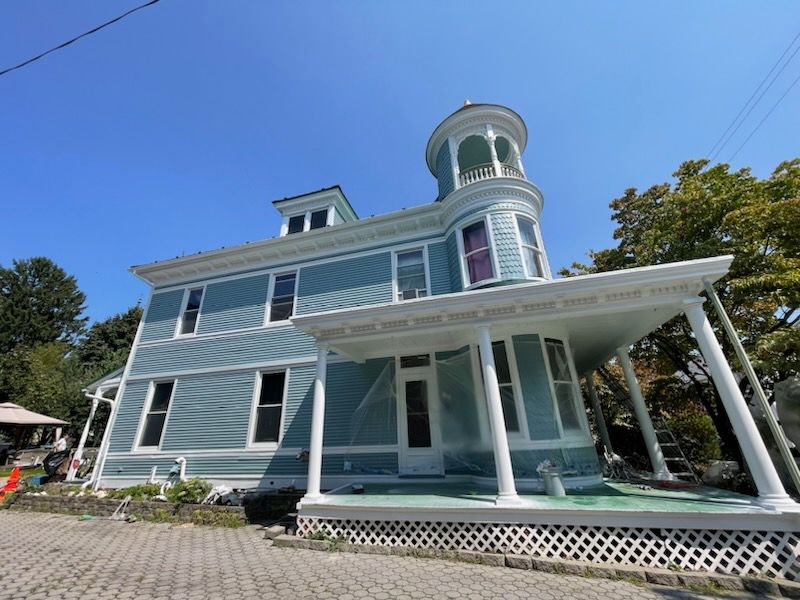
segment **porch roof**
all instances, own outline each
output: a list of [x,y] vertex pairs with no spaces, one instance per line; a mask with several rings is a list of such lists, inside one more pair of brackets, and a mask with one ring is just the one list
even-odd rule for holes
[[457,348],[474,341],[474,325],[491,322],[493,335],[525,333],[525,329],[556,327],[569,337],[579,373],[594,368],[613,356],[617,348],[634,343],[682,311],[684,301],[697,296],[703,289],[703,281],[715,282],[726,274],[733,258],[724,256],[587,275],[542,282],[530,282],[428,297],[400,302],[337,310],[293,317],[292,321],[297,327],[319,340],[330,344],[332,350],[356,360],[402,353],[412,354],[421,350]]

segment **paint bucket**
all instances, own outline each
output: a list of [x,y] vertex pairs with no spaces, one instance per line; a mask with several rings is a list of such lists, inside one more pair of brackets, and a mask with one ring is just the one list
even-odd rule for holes
[[565,490],[561,476],[561,468],[554,466],[542,469],[541,473],[544,483],[545,491],[548,496],[555,496],[559,497],[566,496]]

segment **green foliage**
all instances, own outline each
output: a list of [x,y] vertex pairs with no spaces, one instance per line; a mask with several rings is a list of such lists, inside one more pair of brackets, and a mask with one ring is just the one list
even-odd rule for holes
[[145,483],[123,488],[114,489],[109,491],[107,495],[108,498],[117,499],[123,499],[129,495],[131,496],[132,500],[142,501],[145,500],[149,500],[160,493],[160,485],[153,483]]
[[144,517],[149,521],[160,523],[176,523],[179,521],[179,517],[174,511],[161,508],[154,508],[148,517]]
[[211,490],[213,486],[209,481],[198,478],[192,478],[184,481],[180,481],[171,488],[167,490],[165,494],[168,500],[176,504],[198,504],[206,497]]
[[205,510],[197,509],[192,512],[191,518],[191,522],[196,525],[202,525],[233,528],[241,527],[245,524],[237,512],[221,510]]
[[[632,188],[611,202],[612,218],[618,225],[615,231],[616,247],[590,252],[591,265],[574,264],[560,273],[567,276],[730,254],[735,255],[729,275],[714,286],[755,365],[765,389],[800,370],[800,258],[800,158],[781,163],[768,179],[757,179],[746,168],[731,172],[727,164],[709,165],[707,160],[687,161],[674,172],[674,182],[655,185],[642,192]],[[679,426],[683,424],[699,436],[708,429],[695,413],[702,409],[711,419],[719,435],[720,448],[727,457],[741,461],[739,449],[729,423],[685,319],[678,316],[642,340],[633,352],[649,405]],[[715,457],[714,443],[690,449],[694,460],[703,461],[703,456]],[[733,352],[724,336],[718,336],[736,369]],[[720,330],[715,315],[709,309],[708,314],[714,328]]]
[[20,346],[32,347],[55,342],[73,344],[81,334],[88,319],[81,316],[84,310],[85,295],[78,289],[76,280],[48,258],[36,257],[30,259],[13,261],[11,268],[0,267],[0,353],[6,353]]
[[143,311],[141,307],[137,305],[125,312],[113,316],[103,321],[94,323],[78,344],[75,350],[74,357],[81,364],[85,371],[95,379],[125,364]]

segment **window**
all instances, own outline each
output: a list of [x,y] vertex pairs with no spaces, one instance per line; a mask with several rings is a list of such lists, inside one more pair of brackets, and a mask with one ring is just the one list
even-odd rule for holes
[[305,215],[296,215],[289,218],[287,233],[290,234],[301,232],[304,230],[305,219]]
[[271,322],[279,321],[288,319],[292,314],[294,305],[295,291],[296,273],[289,273],[275,276],[269,320]]
[[545,339],[548,360],[553,381],[557,404],[564,433],[582,433],[583,429],[577,407],[574,384],[569,367],[568,359],[563,342],[552,339]]
[[526,277],[542,277],[544,272],[542,265],[541,251],[539,247],[536,235],[534,222],[529,219],[517,216],[517,220],[520,236],[521,249]]
[[286,372],[261,374],[258,402],[255,409],[255,424],[253,438],[253,443],[277,443],[279,439],[286,376]]
[[185,309],[182,316],[179,332],[182,335],[191,334],[195,332],[196,327],[203,295],[203,288],[197,288],[189,291]]
[[405,381],[405,395],[408,448],[427,448],[431,447],[430,419],[428,409],[427,384],[425,380]]
[[474,284],[494,277],[490,245],[485,221],[482,220],[462,228],[462,237],[464,249],[464,259],[466,263],[469,284]]
[[[514,388],[505,345],[504,341],[497,341],[492,343],[492,347],[496,373],[500,390],[501,401],[506,429],[507,432],[517,433],[521,432],[514,391]],[[483,370],[480,369],[481,377],[483,381]]]
[[155,383],[152,388],[152,394],[150,399],[149,408],[145,418],[139,443],[139,447],[157,447],[160,445],[169,406],[174,389],[175,381],[173,381]]
[[419,355],[401,356],[400,359],[400,368],[404,368],[425,367],[430,366],[430,354],[423,354]]
[[328,211],[327,209],[323,210],[315,211],[311,213],[310,224],[310,229],[324,228],[327,225]]
[[424,253],[422,249],[404,252],[398,252],[396,255],[396,268],[397,290],[398,300],[404,300],[428,296]]

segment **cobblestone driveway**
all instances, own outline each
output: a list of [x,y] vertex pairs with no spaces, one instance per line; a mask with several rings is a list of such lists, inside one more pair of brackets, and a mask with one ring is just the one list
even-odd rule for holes
[[0,516],[3,556],[0,572],[0,598],[35,600],[41,598],[123,599],[354,598],[392,599],[407,598],[507,599],[526,598],[546,599],[577,598],[584,600],[615,598],[670,599],[703,598],[685,591],[654,587],[640,587],[626,582],[555,575],[537,572],[427,559],[272,548],[254,528],[230,529],[173,526],[144,523],[125,524],[98,519],[82,522],[76,517],[2,510]]

